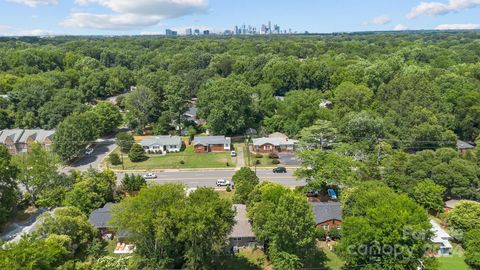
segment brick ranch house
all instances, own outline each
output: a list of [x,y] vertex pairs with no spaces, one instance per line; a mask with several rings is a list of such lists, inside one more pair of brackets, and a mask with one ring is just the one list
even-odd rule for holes
[[0,143],[6,146],[9,151],[12,155],[20,153],[26,153],[30,150],[30,146],[35,142],[41,143],[39,144],[48,149],[53,142],[53,136],[55,131],[51,130],[47,130],[37,129],[33,130],[13,129],[7,129],[0,131]]
[[253,152],[262,153],[287,152],[293,152],[298,141],[289,139],[286,135],[279,133],[272,133],[269,137],[257,138],[253,140],[252,148]]
[[341,228],[342,220],[342,211],[341,206],[339,202],[311,202],[312,207],[315,218],[317,228],[321,228],[327,230],[338,228],[337,229]]
[[198,153],[217,152],[223,152],[230,151],[231,149],[231,138],[223,136],[196,136],[192,142],[192,144],[194,147],[194,152]]

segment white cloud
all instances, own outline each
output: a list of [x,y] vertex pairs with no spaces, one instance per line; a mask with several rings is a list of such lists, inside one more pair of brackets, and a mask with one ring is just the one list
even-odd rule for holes
[[431,16],[444,15],[449,13],[458,12],[462,10],[468,9],[480,6],[480,0],[449,0],[449,3],[433,2],[422,2],[417,6],[411,10],[411,12],[405,16],[409,19],[413,19],[422,16]]
[[480,29],[480,24],[441,24],[443,25],[439,25],[434,29],[439,30],[469,30]]
[[55,34],[51,32],[46,30],[40,29],[28,29],[30,30],[23,29],[19,29],[11,26],[1,25],[0,26],[0,36],[50,36]]
[[388,16],[384,15],[385,16],[380,16],[373,19],[372,23],[376,25],[384,25],[389,23],[393,20]]
[[67,19],[62,22],[62,25],[68,27],[91,28],[107,30],[125,30],[142,27],[148,26],[156,24],[162,20],[162,17],[154,16],[144,16],[133,14],[127,14],[113,15],[103,14],[81,13],[72,13]]
[[401,24],[396,25],[393,29],[395,31],[404,31],[409,29],[405,26],[406,25]]
[[62,24],[69,27],[76,27],[102,29],[119,30],[138,28],[158,24],[161,20],[204,12],[208,6],[208,0],[114,0],[74,0],[77,5],[85,5],[96,4],[107,8],[115,13],[111,14],[77,13],[71,14]]
[[117,13],[126,13],[148,15],[159,16],[167,18],[172,18],[204,11],[208,5],[208,0],[134,0],[136,1],[128,0],[75,0],[76,3],[82,5],[87,5],[91,3],[97,4],[108,8]]
[[26,5],[31,7],[35,7],[39,5],[50,5],[57,4],[58,2],[58,0],[6,0],[8,1]]

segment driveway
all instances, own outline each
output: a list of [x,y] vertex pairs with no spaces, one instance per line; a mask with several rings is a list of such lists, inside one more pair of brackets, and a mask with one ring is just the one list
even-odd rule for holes
[[61,169],[61,172],[67,173],[71,170],[75,170],[84,171],[88,170],[89,168],[98,169],[102,161],[110,152],[114,150],[116,146],[115,139],[111,138],[106,139],[101,139],[97,140],[95,145],[94,150],[91,155],[85,155],[68,166]]
[[296,167],[300,167],[302,163],[295,155],[294,153],[282,152],[280,153],[278,153],[279,159],[282,165],[287,166]]

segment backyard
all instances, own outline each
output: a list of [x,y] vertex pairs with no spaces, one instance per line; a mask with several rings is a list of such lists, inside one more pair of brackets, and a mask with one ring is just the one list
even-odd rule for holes
[[438,257],[439,264],[440,266],[439,270],[449,270],[453,269],[458,270],[469,270],[471,269],[464,261],[463,249],[458,245],[453,243],[452,254],[453,255],[449,256]]
[[[127,155],[123,153],[124,170],[145,170],[166,169],[211,168],[234,168],[235,164],[230,156],[230,152],[216,153],[195,153],[193,146],[189,145],[183,152],[175,153],[171,153],[164,155],[148,155],[148,160],[141,162],[131,162]],[[116,166],[111,166],[111,169],[122,170],[122,165],[118,165]],[[114,152],[120,154],[118,147]]]

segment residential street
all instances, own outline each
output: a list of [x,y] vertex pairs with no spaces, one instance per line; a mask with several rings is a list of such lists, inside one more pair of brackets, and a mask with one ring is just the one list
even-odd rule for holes
[[[210,171],[183,171],[161,172],[154,172],[159,178],[149,181],[159,183],[177,182],[185,184],[189,187],[216,187],[216,180],[221,179],[225,179],[230,180],[235,172],[233,169],[229,171],[225,170],[219,171],[212,170]],[[293,174],[293,169],[291,169],[285,174],[274,174],[271,169],[257,169],[257,174],[261,181],[269,181],[281,184],[289,187],[293,187],[305,184],[305,180],[297,181]],[[117,180],[119,184],[125,173],[117,173]],[[141,175],[144,173],[135,173]]]
[[110,152],[114,150],[116,146],[114,138],[108,138],[106,139],[101,139],[97,140],[96,146],[94,147],[94,151],[89,155],[85,155],[76,161],[72,164],[61,169],[61,172],[67,173],[71,170],[75,170],[84,171],[88,170],[90,168],[98,169],[101,162]]

